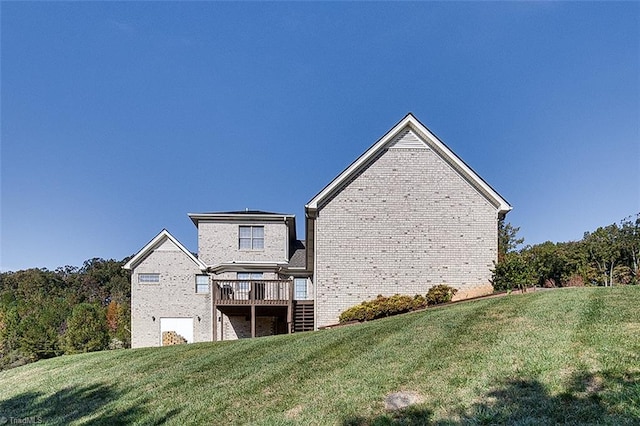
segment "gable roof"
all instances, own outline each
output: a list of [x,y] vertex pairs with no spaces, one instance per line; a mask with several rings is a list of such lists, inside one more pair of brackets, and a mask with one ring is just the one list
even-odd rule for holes
[[450,165],[466,180],[495,206],[500,214],[505,214],[512,209],[511,205],[460,158],[412,114],[408,112],[406,116],[324,188],[314,197],[310,201],[305,207],[307,211],[315,211],[327,200],[344,187],[350,180],[354,176],[374,161],[382,151],[392,145],[397,136],[408,130],[412,131],[422,140],[418,143],[425,143]]
[[164,229],[146,245],[123,266],[123,269],[130,270],[134,268],[152,252],[168,240],[170,241],[203,271],[205,271],[208,267],[188,250],[174,237],[165,229]]

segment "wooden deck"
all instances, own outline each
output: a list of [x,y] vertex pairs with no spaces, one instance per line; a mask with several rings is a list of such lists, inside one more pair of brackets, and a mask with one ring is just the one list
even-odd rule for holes
[[[220,307],[237,307],[246,306],[250,307],[251,331],[251,337],[255,337],[256,333],[256,307],[265,306],[283,306],[287,308],[286,323],[287,321],[287,333],[291,333],[293,329],[293,313],[294,291],[293,280],[212,280],[213,304],[214,313]],[[218,321],[213,321],[213,329],[214,341],[217,335]]]
[[292,303],[293,299],[293,282],[290,280],[213,280],[213,297],[215,305],[288,305]]

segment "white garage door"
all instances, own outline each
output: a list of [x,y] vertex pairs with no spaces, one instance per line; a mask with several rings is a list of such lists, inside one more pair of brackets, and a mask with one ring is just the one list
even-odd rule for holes
[[161,345],[175,344],[180,343],[193,343],[193,318],[161,318],[160,320],[161,334],[160,332]]

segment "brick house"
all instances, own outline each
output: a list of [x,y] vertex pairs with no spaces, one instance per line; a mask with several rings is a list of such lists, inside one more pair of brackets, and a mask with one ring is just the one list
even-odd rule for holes
[[382,294],[425,294],[429,287],[442,283],[458,288],[457,299],[491,293],[491,269],[497,257],[497,221],[511,210],[511,206],[466,164],[412,115],[408,114],[305,205],[305,240],[297,239],[294,215],[254,211],[189,214],[198,231],[198,256],[193,255],[165,229],[123,266],[132,273],[132,347],[157,346],[176,334],[188,342],[223,340],[310,330],[336,323],[340,312],[349,307]]

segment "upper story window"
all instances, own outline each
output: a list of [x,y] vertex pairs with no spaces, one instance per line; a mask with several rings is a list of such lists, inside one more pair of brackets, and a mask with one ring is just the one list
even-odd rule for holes
[[158,273],[142,273],[138,274],[138,283],[147,284],[156,284],[160,282],[160,274]]
[[264,226],[239,226],[239,248],[247,250],[260,250],[264,249]]
[[209,276],[207,275],[196,275],[196,293],[205,294],[209,293]]

